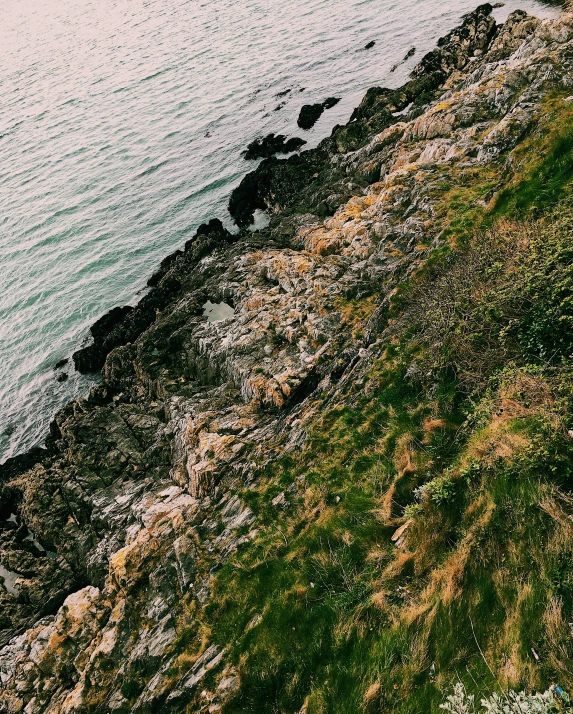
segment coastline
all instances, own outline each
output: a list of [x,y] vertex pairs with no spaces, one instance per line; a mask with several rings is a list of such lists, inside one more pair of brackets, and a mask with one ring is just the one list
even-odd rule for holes
[[[412,119],[429,100],[431,93],[441,86],[457,64],[465,63],[474,50],[482,51],[488,45],[495,27],[494,19],[465,47],[476,22],[482,24],[485,17],[490,17],[494,7],[486,3],[468,16],[469,20],[461,25],[461,42],[451,44],[451,37],[455,35],[457,28],[438,41],[438,47],[423,57],[412,73],[412,78],[403,86],[393,90],[376,87],[370,89],[352,115],[347,125],[334,127],[331,134],[314,149],[304,150],[286,159],[271,157],[262,161],[255,171],[248,172],[229,198],[229,212],[239,228],[236,240],[244,239],[257,209],[272,213],[309,212],[323,218],[333,214],[338,207],[369,185],[370,176],[355,177],[356,183],[346,186],[333,174],[330,164],[334,155],[356,150],[375,132],[381,131],[402,120],[404,109]],[[186,242],[184,247],[166,256],[147,282],[148,292],[136,305],[117,306],[99,318],[90,328],[91,343],[73,353],[72,358],[76,370],[84,374],[97,373],[103,368],[107,355],[113,349],[135,340],[153,323],[157,311],[163,310],[177,297],[180,284],[175,280],[160,284],[178,259],[192,250],[195,261],[217,245],[217,239],[201,241],[200,236],[218,235],[224,241],[231,237],[218,218],[198,228],[194,237]],[[31,468],[43,454],[42,445],[50,449],[57,420],[56,414],[45,442],[0,464],[0,479],[3,467],[8,478]],[[278,205],[269,201],[269,194],[282,196]],[[88,399],[98,400],[98,387]],[[308,195],[314,205],[309,205]],[[195,242],[202,244],[195,249]]]
[[[412,72],[412,79],[396,90],[374,87],[370,89],[346,126],[335,126],[330,136],[313,149],[296,154],[287,159],[269,158],[262,161],[256,170],[247,174],[231,195],[228,210],[240,229],[247,229],[253,223],[255,210],[270,211],[271,215],[308,212],[323,218],[334,214],[337,208],[370,184],[369,176],[360,177],[350,189],[340,186],[332,172],[331,163],[334,156],[357,150],[365,145],[368,138],[405,119],[414,118],[431,98],[432,93],[440,88],[454,69],[467,64],[468,57],[486,50],[497,28],[491,15],[494,6],[486,4],[481,6],[458,28],[439,40],[437,48],[425,56]],[[75,352],[73,358],[77,370],[86,373],[99,371],[112,348],[135,340],[155,319],[155,310],[163,310],[177,293],[177,285],[162,284],[162,280],[181,256],[192,250],[202,257],[214,244],[196,249],[194,243],[203,235],[227,233],[218,219],[200,226],[195,236],[185,244],[183,251],[177,250],[166,257],[147,283],[151,290],[134,308],[127,306],[113,308],[90,328],[95,343]],[[327,205],[325,199],[334,192]],[[246,235],[239,233],[237,240]]]
[[[13,512],[54,558],[32,556],[15,528],[6,533],[1,550],[11,571],[23,572],[18,594],[0,593],[3,612],[0,665],[12,658],[3,699],[18,710],[23,680],[38,703],[34,712],[50,711],[52,699],[68,711],[178,711],[192,705],[202,712],[201,684],[218,671],[209,702],[222,706],[239,691],[238,659],[225,661],[228,644],[198,637],[197,611],[209,607],[219,571],[242,549],[272,530],[244,494],[255,490],[278,463],[301,452],[325,409],[357,403],[367,392],[372,371],[386,350],[389,304],[399,285],[416,275],[450,239],[449,182],[470,185],[485,172],[494,195],[502,191],[504,167],[535,127],[545,100],[567,90],[567,62],[558,53],[573,37],[572,26],[562,19],[544,24],[518,11],[498,27],[487,3],[471,13],[416,65],[410,81],[398,89],[371,88],[346,126],[339,126],[317,147],[285,159],[267,158],[233,191],[228,208],[241,230],[232,235],[217,218],[201,226],[183,248],[166,257],[148,282],[149,291],[134,307],[116,307],[91,326],[93,343],[73,354],[79,371],[102,371],[102,381],[87,398],[73,401],[54,416],[45,449],[35,449],[0,464],[0,485],[4,520]],[[58,684],[44,674],[32,685],[25,670],[34,646],[57,673]],[[279,513],[303,494],[306,476],[273,495],[273,512]],[[527,61],[536,54],[560,67],[547,83],[537,78]],[[204,312],[206,303],[234,308],[234,317],[210,321]],[[247,230],[256,210],[267,211],[271,223],[261,230]],[[185,636],[201,642],[193,662],[184,660]],[[322,496],[323,509],[337,505],[335,493]],[[55,641],[74,640],[72,655]],[[86,647],[90,657],[71,666]],[[121,688],[114,683],[124,659]],[[279,529],[279,547],[290,539]],[[24,633],[40,619],[35,635]],[[518,53],[528,41],[530,55]]]

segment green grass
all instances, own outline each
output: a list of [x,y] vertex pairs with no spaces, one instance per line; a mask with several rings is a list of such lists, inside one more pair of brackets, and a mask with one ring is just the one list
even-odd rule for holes
[[[465,431],[459,444],[453,445],[441,430],[425,435],[423,426],[430,413],[430,403],[420,404],[420,393],[404,382],[397,367],[370,376],[379,385],[373,397],[353,409],[346,407],[329,411],[311,433],[305,450],[269,468],[258,490],[248,495],[264,529],[257,539],[219,572],[214,598],[205,615],[215,641],[231,648],[231,662],[240,669],[241,685],[238,695],[226,707],[225,712],[299,712],[306,702],[307,712],[399,711],[418,712],[436,711],[447,687],[459,677],[470,691],[482,696],[500,689],[480,653],[480,648],[491,650],[491,668],[502,668],[505,644],[499,636],[510,613],[518,615],[520,636],[509,640],[523,669],[510,683],[514,686],[548,686],[553,680],[551,669],[537,668],[534,678],[523,662],[530,666],[531,647],[542,653],[545,646],[543,615],[554,592],[567,593],[570,585],[563,567],[565,555],[544,554],[553,531],[551,521],[538,506],[547,483],[572,484],[566,441],[545,414],[510,420],[505,429],[525,441],[515,454],[482,465],[466,457],[478,439],[486,439],[497,397],[494,389],[487,392],[473,427]],[[389,540],[399,521],[382,517],[379,512],[390,485],[411,477],[399,474],[405,434],[412,452],[419,446],[417,482],[437,473],[429,483],[446,479],[455,490],[430,490],[418,509],[408,548],[414,552],[410,562],[399,563],[402,554]],[[443,582],[431,589],[434,576],[443,569],[446,573],[461,552],[465,561],[459,591],[452,596]],[[284,513],[273,508],[269,501],[283,489],[292,504]],[[476,525],[486,508],[474,509],[479,497],[493,504],[490,519]],[[459,419],[461,412],[445,400],[439,407],[448,420]],[[531,572],[531,557],[538,558],[543,567]],[[436,450],[443,455],[444,468],[435,464]],[[472,537],[472,550],[463,553],[468,534]],[[494,582],[495,573],[504,571],[503,582]],[[562,599],[569,614],[573,603]],[[517,374],[504,374],[505,384]]]
[[573,177],[573,108],[570,102],[564,102],[565,95],[553,94],[543,104],[543,114],[536,132],[523,143],[516,152],[517,172],[508,185],[499,194],[495,203],[494,216],[516,218],[538,217],[554,206],[571,192]]
[[[568,366],[573,352],[573,206],[570,198],[573,175],[573,107],[555,95],[547,101],[539,126],[515,153],[516,173],[506,181],[502,156],[498,165],[443,177],[434,187],[442,202],[435,221],[449,239],[449,247],[436,251],[420,273],[402,287],[389,312],[393,321],[385,351],[366,376],[368,388],[350,385],[343,404],[333,405],[325,394],[303,450],[269,464],[242,497],[257,516],[258,535],[218,571],[212,599],[197,619],[209,639],[227,648],[227,661],[239,672],[240,688],[224,707],[223,713],[270,712],[278,714],[435,713],[454,682],[461,681],[476,700],[507,687],[543,690],[555,682],[573,691],[573,641],[567,624],[573,620],[573,457],[567,433],[573,423],[573,374]],[[345,302],[346,325],[358,335],[375,306],[372,300]],[[409,521],[400,548],[390,539],[397,528]],[[283,491],[289,506],[278,510],[270,502]],[[487,232],[501,218],[507,223]]]

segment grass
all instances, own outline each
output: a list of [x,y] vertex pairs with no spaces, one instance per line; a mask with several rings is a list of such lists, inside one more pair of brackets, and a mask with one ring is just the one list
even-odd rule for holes
[[[506,688],[544,690],[556,683],[573,692],[573,575],[573,459],[568,432],[573,422],[573,252],[573,204],[570,198],[573,173],[573,105],[554,95],[547,100],[541,122],[513,156],[517,171],[504,185],[503,163],[453,176],[445,174],[434,185],[442,203],[435,220],[449,240],[400,291],[391,308],[385,348],[357,384],[350,384],[338,405],[325,398],[302,451],[285,456],[266,467],[242,498],[256,514],[259,535],[219,570],[212,599],[197,617],[204,637],[228,649],[227,661],[239,673],[240,687],[224,706],[224,714],[255,712],[322,714],[393,712],[401,714],[436,712],[456,681],[478,700]],[[341,301],[345,326],[357,337],[377,305],[373,299]],[[284,492],[287,508],[276,508],[271,501]],[[404,526],[400,540],[391,537]]]
[[[498,402],[509,389],[523,389],[521,372],[507,374],[497,388],[484,397],[474,425],[457,445],[453,426],[460,415],[448,403],[419,405],[419,392],[405,386],[395,368],[370,375],[379,384],[371,400],[329,412],[315,428],[303,453],[271,468],[249,499],[265,529],[259,538],[220,571],[213,600],[206,613],[215,642],[232,644],[232,659],[242,678],[238,696],[225,707],[229,711],[321,712],[391,711],[418,712],[436,710],[447,688],[459,675],[469,691],[484,695],[502,686],[545,687],[552,683],[556,672],[549,664],[553,650],[545,622],[549,616],[556,621],[554,637],[563,637],[563,622],[572,615],[568,575],[562,570],[573,541],[556,546],[553,518],[539,506],[551,491],[572,486],[567,444],[555,414],[523,397],[523,412],[496,425]],[[401,480],[411,484],[398,498],[413,500],[412,482],[440,483],[441,488],[427,486],[402,549],[389,539],[403,518],[404,506],[383,513],[388,491],[398,494]],[[281,489],[287,492],[290,508],[280,513],[269,502]],[[573,686],[572,674],[562,656],[560,683]],[[531,647],[544,656],[542,665],[532,662]],[[439,409],[442,419],[429,418]],[[439,452],[445,467],[435,462]]]
[[536,132],[525,140],[515,152],[516,171],[508,185],[497,196],[493,213],[496,217],[507,216],[524,218],[539,216],[554,206],[570,192],[573,179],[573,103],[564,101],[566,95],[553,93],[545,101],[542,108],[542,117]]

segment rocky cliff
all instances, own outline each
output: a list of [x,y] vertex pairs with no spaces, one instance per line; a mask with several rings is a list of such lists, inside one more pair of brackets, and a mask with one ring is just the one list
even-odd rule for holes
[[[573,533],[567,385],[568,340],[547,347],[557,331],[568,335],[569,280],[546,269],[534,289],[559,284],[562,314],[541,331],[530,315],[537,298],[519,302],[538,266],[570,266],[567,248],[542,232],[554,224],[569,239],[573,223],[563,203],[572,174],[573,14],[542,22],[519,11],[497,26],[485,4],[439,42],[400,89],[371,88],[347,125],[336,129],[318,148],[284,160],[266,159],[234,192],[229,207],[242,231],[231,235],[217,219],[202,227],[183,249],[165,259],[138,306],[113,310],[92,327],[93,343],[73,356],[80,371],[102,370],[102,384],[57,414],[45,446],[0,466],[0,576],[0,711],[14,713],[290,712],[435,711],[449,685],[460,678],[471,688],[573,686],[572,581],[570,573]],[[523,286],[500,307],[475,302],[492,286],[503,296],[511,286]],[[245,230],[257,208],[271,214],[267,229]]]

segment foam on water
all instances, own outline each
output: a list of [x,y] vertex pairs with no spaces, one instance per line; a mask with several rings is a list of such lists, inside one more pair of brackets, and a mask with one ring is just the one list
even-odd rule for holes
[[[295,0],[287,3],[254,0],[30,0],[2,0],[0,16],[0,461],[42,440],[51,415],[70,398],[86,391],[94,380],[74,374],[63,384],[56,382],[53,364],[71,353],[86,336],[89,325],[111,307],[133,301],[162,258],[185,242],[201,222],[214,216],[225,217],[228,194],[252,165],[239,154],[253,138],[270,132],[301,135],[295,121],[302,104],[340,95],[344,100],[325,113],[314,129],[303,134],[311,147],[330,132],[334,124],[346,122],[368,86],[400,84],[422,54],[479,2],[475,0]],[[543,17],[557,12],[536,0],[509,0],[496,16],[500,20],[517,6]],[[394,72],[390,69],[414,44],[418,52]],[[377,41],[372,50],[361,49],[371,40]]]
[[0,580],[8,592],[15,595],[18,593],[18,586],[16,582],[20,576],[18,574],[8,570],[7,568],[0,564]]

